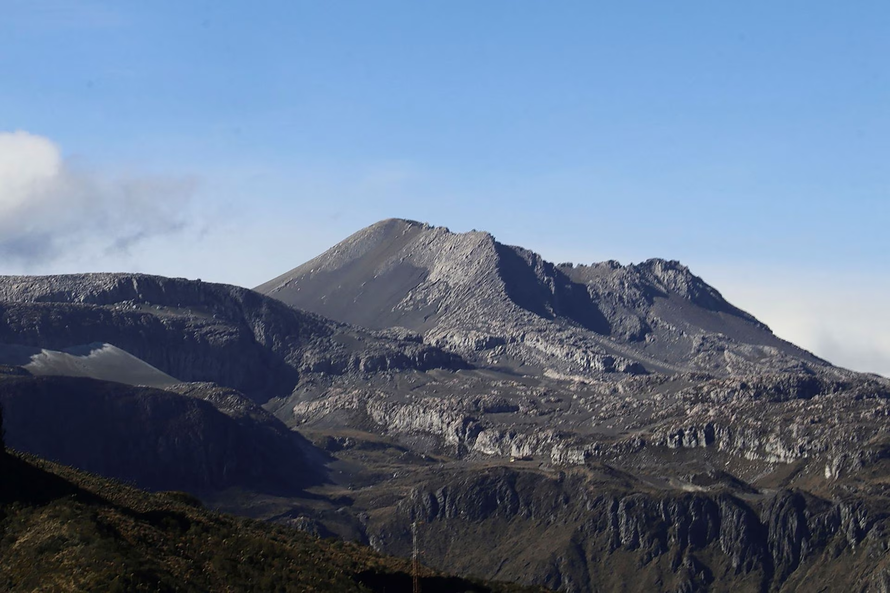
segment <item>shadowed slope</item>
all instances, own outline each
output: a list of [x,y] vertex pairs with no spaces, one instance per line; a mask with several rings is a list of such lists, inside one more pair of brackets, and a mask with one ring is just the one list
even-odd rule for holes
[[3,407],[7,446],[103,475],[132,482],[144,488],[186,490],[200,493],[237,486],[256,491],[294,494],[323,479],[324,468],[311,453],[311,445],[242,395],[210,385],[183,385],[179,389],[188,395],[83,378],[51,377],[0,376],[0,403]]

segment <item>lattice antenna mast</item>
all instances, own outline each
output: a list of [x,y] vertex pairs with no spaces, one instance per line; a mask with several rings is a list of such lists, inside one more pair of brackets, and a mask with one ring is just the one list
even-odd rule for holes
[[413,593],[421,593],[421,589],[419,571],[419,556],[418,533],[418,521],[412,521],[412,538],[413,542],[412,563]]

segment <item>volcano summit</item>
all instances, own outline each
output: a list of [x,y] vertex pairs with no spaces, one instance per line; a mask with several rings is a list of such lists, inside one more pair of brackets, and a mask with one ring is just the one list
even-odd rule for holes
[[829,366],[825,362],[772,334],[765,325],[727,302],[717,291],[678,262],[653,259],[627,267],[611,261],[588,265],[552,264],[530,250],[501,244],[486,232],[453,233],[445,228],[392,218],[363,229],[312,260],[255,289],[290,305],[334,319],[375,329],[402,328],[421,334],[426,342],[454,350],[478,363],[522,372],[579,375],[604,372],[639,373],[707,372],[718,376],[742,375],[753,370],[814,372]]

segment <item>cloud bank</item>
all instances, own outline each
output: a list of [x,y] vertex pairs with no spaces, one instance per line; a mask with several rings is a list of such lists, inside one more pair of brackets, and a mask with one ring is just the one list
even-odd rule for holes
[[890,314],[885,303],[885,296],[890,290],[890,281],[882,275],[849,270],[799,269],[771,270],[729,266],[704,270],[703,277],[717,287],[728,300],[765,322],[780,337],[790,341],[837,365],[859,371],[878,373],[890,378]]
[[184,230],[188,224],[188,206],[196,187],[192,180],[151,177],[114,177],[79,167],[63,157],[60,149],[51,139],[21,131],[0,133],[0,257],[8,263],[28,268],[44,265],[63,257],[87,258],[112,252],[124,251],[147,239]]

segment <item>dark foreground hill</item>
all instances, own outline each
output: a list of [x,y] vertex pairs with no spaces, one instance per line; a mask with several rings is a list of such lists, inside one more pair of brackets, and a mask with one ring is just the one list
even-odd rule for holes
[[[183,493],[150,494],[127,486],[30,457],[4,454],[0,449],[0,591],[206,592],[211,591],[249,592],[394,592],[411,590],[411,567],[408,561],[380,555],[365,547],[334,541],[324,541],[292,529],[205,511],[195,499]],[[476,582],[439,574],[421,567],[421,586],[426,592],[500,592],[541,591],[510,585]]]
[[708,372],[720,375],[783,370],[819,370],[827,363],[774,335],[766,326],[726,301],[719,292],[677,262],[655,259],[624,267],[612,261],[585,266],[554,265],[530,250],[501,244],[486,232],[453,233],[445,228],[392,218],[363,229],[312,260],[256,288],[290,305],[334,319],[376,329],[403,327],[423,334],[429,343],[444,346],[487,365],[500,365],[539,375],[543,372],[586,375],[607,372]]

